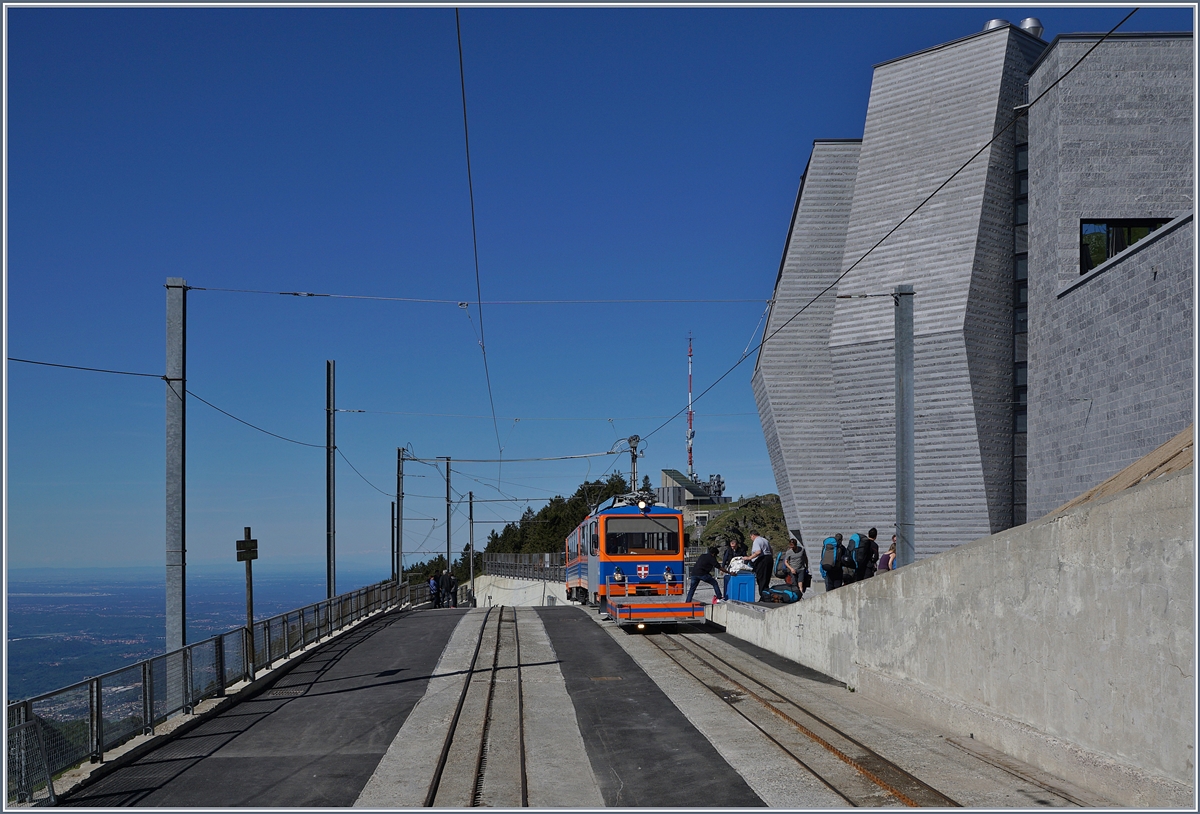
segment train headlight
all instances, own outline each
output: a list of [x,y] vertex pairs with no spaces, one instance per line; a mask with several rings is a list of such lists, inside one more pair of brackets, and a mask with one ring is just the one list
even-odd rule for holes
[[645,628],[645,624],[643,623],[638,623],[637,625],[637,629],[640,630],[644,630]]
[[614,571],[613,577],[615,581],[620,582],[624,581],[625,578],[620,566],[617,566]]
[[638,501],[638,505],[639,511],[645,513],[648,508],[648,504],[646,500],[642,499]]
[[667,584],[673,582],[674,576],[673,572],[670,566],[666,566],[664,570],[664,580]]

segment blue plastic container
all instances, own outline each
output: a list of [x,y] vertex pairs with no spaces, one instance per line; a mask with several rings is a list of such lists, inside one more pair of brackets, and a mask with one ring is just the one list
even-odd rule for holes
[[743,571],[732,576],[729,583],[727,599],[751,603],[755,602],[755,593],[756,587],[754,573],[750,571]]

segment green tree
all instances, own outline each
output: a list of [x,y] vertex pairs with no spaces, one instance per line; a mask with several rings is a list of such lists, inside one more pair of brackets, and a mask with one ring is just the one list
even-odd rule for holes
[[488,553],[551,553],[564,551],[566,537],[596,506],[614,496],[628,493],[628,482],[619,474],[614,473],[605,480],[585,481],[569,498],[559,495],[552,498],[537,512],[527,508],[518,522],[507,524],[502,530],[490,532],[484,550]]

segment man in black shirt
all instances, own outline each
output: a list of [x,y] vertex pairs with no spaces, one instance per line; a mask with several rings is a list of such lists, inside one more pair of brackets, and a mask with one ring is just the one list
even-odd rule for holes
[[720,570],[724,573],[722,587],[724,595],[728,596],[729,591],[728,588],[732,574],[729,570],[731,560],[735,557],[745,557],[747,552],[745,545],[740,539],[733,538],[728,541],[727,547],[724,552]]
[[684,602],[691,602],[698,584],[702,581],[708,583],[713,587],[717,601],[722,601],[723,597],[719,584],[713,576],[713,571],[720,567],[716,558],[718,550],[716,546],[710,546],[707,551],[699,556],[691,571],[690,586]]

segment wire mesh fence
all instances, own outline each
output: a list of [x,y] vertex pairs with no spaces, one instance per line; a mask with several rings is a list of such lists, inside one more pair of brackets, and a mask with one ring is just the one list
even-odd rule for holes
[[144,732],[146,727],[145,718],[146,713],[144,671],[139,664],[96,679],[100,694],[100,712],[99,716],[101,737],[100,746],[101,750],[111,749]]
[[10,805],[50,805],[56,802],[51,775],[47,762],[39,722],[29,721],[9,728],[7,750],[7,799]]
[[546,554],[483,554],[484,572],[490,575],[523,578],[550,581],[565,581],[565,551]]
[[251,632],[242,627],[201,642],[30,699],[9,704],[7,717],[8,773],[7,802],[11,805],[49,804],[54,802],[52,778],[86,761],[100,762],[106,753],[142,733],[149,733],[176,713],[189,712],[202,700],[226,694],[227,689],[270,665],[371,614],[411,601],[408,587],[386,581],[255,623]]

